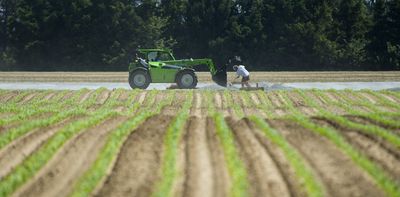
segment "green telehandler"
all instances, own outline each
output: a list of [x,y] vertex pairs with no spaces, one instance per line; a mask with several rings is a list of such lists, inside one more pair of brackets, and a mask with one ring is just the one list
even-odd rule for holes
[[227,78],[226,67],[217,68],[211,59],[188,59],[176,60],[172,53],[172,51],[167,49],[137,49],[136,60],[129,64],[129,84],[134,90],[135,88],[146,89],[150,83],[176,83],[179,89],[194,89],[197,85],[197,77],[193,66],[203,65],[207,66],[212,76],[212,80],[219,85],[226,87],[227,85]]

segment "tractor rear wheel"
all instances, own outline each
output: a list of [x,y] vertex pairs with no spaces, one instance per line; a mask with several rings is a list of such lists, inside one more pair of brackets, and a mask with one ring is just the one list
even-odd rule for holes
[[137,69],[130,73],[129,74],[129,83],[131,88],[134,89],[138,89],[136,88],[142,89],[146,89],[149,85],[151,81],[150,75],[149,75],[148,71],[147,71],[143,69]]
[[179,88],[182,89],[194,89],[197,85],[197,81],[198,83],[197,77],[193,70],[182,70],[184,71],[180,71],[177,75],[176,82]]

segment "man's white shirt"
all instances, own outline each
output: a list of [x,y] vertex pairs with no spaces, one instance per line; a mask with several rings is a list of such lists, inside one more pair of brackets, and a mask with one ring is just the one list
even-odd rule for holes
[[246,77],[249,76],[249,72],[245,69],[245,66],[241,65],[239,65],[237,70],[236,73],[238,76]]

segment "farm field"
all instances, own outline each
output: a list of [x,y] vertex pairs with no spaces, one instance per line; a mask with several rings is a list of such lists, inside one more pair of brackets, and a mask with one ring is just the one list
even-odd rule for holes
[[[281,83],[294,82],[391,82],[400,81],[400,71],[382,71],[378,72],[376,71],[372,72],[364,71],[342,71],[338,72],[325,71],[321,72],[251,72],[251,81],[254,82],[266,82],[264,81]],[[122,82],[126,83],[128,78],[128,72],[0,72],[0,82],[115,82]],[[199,82],[212,82],[211,77],[209,72],[197,72]],[[228,72],[228,79],[232,79],[234,76],[234,72]]]
[[32,90],[20,91],[0,90],[0,196],[299,196],[400,196],[400,93],[388,91],[314,90],[300,90],[263,92],[187,90],[149,91],[100,88],[96,90],[83,89],[76,91]]

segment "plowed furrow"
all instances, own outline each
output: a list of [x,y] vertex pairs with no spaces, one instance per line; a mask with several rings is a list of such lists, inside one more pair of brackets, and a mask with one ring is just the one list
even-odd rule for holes
[[102,187],[96,196],[149,196],[152,192],[155,183],[159,178],[163,147],[163,143],[166,129],[171,121],[173,117],[157,115],[150,118],[146,121],[129,136],[122,148],[111,174],[107,179]]
[[400,149],[396,148],[395,145],[394,145],[386,140],[376,135],[369,133],[367,133],[364,131],[350,129],[341,125],[336,122],[326,119],[323,118],[321,119],[316,118],[316,120],[314,120],[323,124],[325,122],[338,130],[345,131],[351,131],[359,133],[359,134],[369,138],[377,143],[378,143],[383,147],[389,152],[397,158],[400,158]]
[[214,196],[214,192],[213,187],[214,183],[213,176],[213,168],[212,161],[210,155],[210,151],[207,140],[207,120],[204,118],[191,117],[188,122],[187,132],[185,137],[186,143],[186,160],[185,179],[185,183],[182,197],[183,196],[201,197],[206,196]]
[[346,117],[346,118],[353,122],[361,124],[369,124],[380,127],[384,129],[390,130],[392,132],[398,134],[396,135],[400,135],[400,132],[397,131],[397,129],[400,129],[400,127],[396,126],[386,125],[377,121],[370,119],[367,117],[351,115],[347,116]]
[[200,93],[198,92],[197,91],[194,95],[193,103],[191,108],[190,115],[192,116],[196,116],[201,117],[203,115],[202,112],[202,97]]
[[282,104],[280,98],[278,97],[273,93],[267,93],[266,96],[267,100],[268,98],[272,104],[274,108],[280,108],[284,106],[283,102]]
[[107,90],[103,91],[102,92],[98,97],[95,104],[100,105],[104,104],[110,96],[111,95],[111,91]]
[[40,172],[17,192],[14,196],[52,196],[56,197],[67,196],[71,191],[74,184],[78,179],[91,165],[95,160],[97,155],[101,149],[105,142],[109,132],[116,128],[121,123],[126,120],[126,117],[116,117],[105,121],[99,125],[80,134],[69,141],[51,160]]
[[4,96],[1,100],[2,103],[5,103],[9,101],[13,98],[19,94],[16,92],[12,92]]
[[31,100],[38,95],[40,94],[37,92],[36,92],[34,93],[29,94],[22,99],[22,100],[18,103],[22,105],[27,103]]
[[287,185],[290,192],[290,196],[298,197],[302,196],[306,196],[305,190],[303,186],[301,184],[296,178],[295,170],[293,168],[290,164],[283,151],[277,146],[267,139],[263,133],[255,129],[255,127],[253,124],[249,123],[249,124],[252,129],[252,131],[259,142],[265,149],[276,163],[278,168],[284,179],[286,184]]
[[213,196],[217,197],[222,196],[228,196],[231,183],[230,180],[228,170],[225,164],[225,159],[223,151],[217,135],[215,129],[215,124],[212,118],[207,118],[207,139],[208,145],[211,155],[211,165],[213,166],[212,171],[212,178],[213,186],[212,190]]
[[143,104],[145,100],[147,92],[145,91],[141,92],[140,92],[138,96],[137,97],[136,103],[137,101],[139,104]]
[[[225,97],[223,93],[224,92],[218,92],[216,93],[215,98],[215,104],[217,108],[217,110],[223,113],[225,117],[226,116],[235,116],[235,114],[234,110],[232,106],[228,106],[229,104],[228,98]],[[219,110],[218,108],[219,105],[222,107]],[[222,103],[220,104],[218,103]]]
[[52,92],[48,94],[43,97],[44,102],[45,101],[48,101],[52,99],[57,93],[56,92]]
[[69,123],[75,120],[77,118],[69,118],[57,124],[47,128],[39,129],[35,131],[30,132],[26,135],[14,141],[10,144],[0,151],[0,178],[5,177],[8,173],[12,171],[13,168],[23,161],[26,157],[30,155],[48,139],[55,133]]
[[85,92],[87,93],[82,94],[80,98],[79,99],[78,103],[80,104],[84,103],[88,98],[89,100],[90,95],[96,91],[92,90],[90,91]]
[[331,196],[384,196],[384,193],[376,186],[371,178],[368,174],[355,165],[349,157],[339,150],[336,146],[326,139],[309,131],[290,121],[276,120],[273,121],[269,121],[271,126],[282,133],[291,144],[298,149],[300,153],[304,156],[315,170],[328,191],[326,192]]
[[241,156],[245,163],[246,164],[249,177],[249,182],[253,184],[250,185],[250,190],[253,196],[264,196],[262,195],[279,197],[282,196],[290,196],[289,190],[275,162],[255,137],[253,133],[244,119],[239,121],[235,121],[230,118],[227,119],[228,124],[233,132],[238,143]]
[[306,103],[302,97],[296,92],[288,92],[287,95],[290,100],[290,102],[292,102],[295,108],[296,108],[301,112],[308,116],[312,116],[317,114],[317,110],[314,108],[306,105]]
[[[41,112],[41,113],[33,115],[27,116],[22,116],[22,118],[18,119],[14,119],[14,120],[9,122],[9,123],[2,126],[3,130],[3,132],[7,132],[12,129],[16,128],[22,125],[27,122],[42,120],[48,118],[52,116],[54,114],[51,112]],[[20,115],[18,114],[14,115],[16,116]]]
[[369,158],[382,166],[385,170],[389,172],[388,174],[389,174],[400,182],[400,160],[393,155],[391,154],[383,147],[378,143],[356,132],[344,132],[344,134],[349,142],[353,145],[358,148],[358,150],[364,154]]

